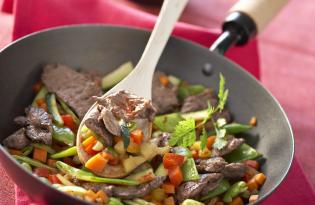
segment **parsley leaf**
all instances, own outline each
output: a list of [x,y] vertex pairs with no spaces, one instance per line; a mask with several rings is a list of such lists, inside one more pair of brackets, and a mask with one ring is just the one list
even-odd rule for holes
[[180,146],[186,147],[190,146],[196,141],[195,124],[195,120],[191,118],[179,122],[177,126],[176,126],[171,138],[169,141],[169,143],[171,146],[175,146],[176,144]]
[[205,127],[203,127],[202,132],[200,137],[201,143],[201,148],[203,151],[206,147],[208,135],[207,134]]

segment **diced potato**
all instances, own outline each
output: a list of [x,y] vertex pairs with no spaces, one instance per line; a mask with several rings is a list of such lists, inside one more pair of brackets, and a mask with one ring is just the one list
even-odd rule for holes
[[141,143],[141,148],[140,152],[143,157],[147,160],[151,160],[152,158],[158,154],[158,148],[155,144],[151,143],[143,143],[142,145]]
[[124,160],[123,161],[123,165],[126,172],[128,173],[130,172],[140,165],[146,161],[146,159],[142,156],[138,156],[132,157],[134,156],[128,156],[130,157]]
[[154,189],[151,193],[151,197],[153,200],[160,201],[164,200],[166,197],[165,191],[161,188],[158,188]]
[[197,151],[201,150],[201,141],[198,141],[194,142],[194,143],[190,148],[193,150],[199,150]]
[[170,152],[170,147],[168,146],[164,147],[157,147],[157,154],[160,155],[164,156],[165,154]]
[[132,141],[131,140],[127,148],[127,152],[134,154],[138,154],[140,151],[140,145]]
[[119,143],[118,141],[114,147],[114,149],[118,154],[123,155],[126,153],[126,150],[125,150],[123,141],[119,141]]
[[198,152],[199,158],[207,158],[211,157],[211,152],[208,148],[204,148],[206,149],[201,150]]

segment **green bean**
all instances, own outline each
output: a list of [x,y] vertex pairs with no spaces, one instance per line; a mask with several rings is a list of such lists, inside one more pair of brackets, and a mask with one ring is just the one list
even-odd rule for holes
[[154,205],[154,204],[143,199],[137,198],[135,199],[133,199],[133,201],[140,205]]
[[55,171],[55,169],[39,161],[32,159],[28,157],[23,156],[13,155],[14,158],[22,162],[28,163],[30,165],[35,167],[39,167],[46,168],[50,170]]
[[69,146],[73,146],[74,144],[74,140],[75,136],[73,132],[69,128],[65,127],[60,127],[53,125],[53,136],[52,134],[53,139],[63,143]]
[[79,125],[80,123],[80,121],[78,117],[77,116],[65,102],[59,98],[58,99],[58,100],[61,106],[66,113],[72,116],[73,120],[76,125]]
[[59,112],[58,108],[55,94],[51,93],[48,93],[46,96],[46,102],[49,113],[51,114],[54,122],[59,126],[63,126],[64,124],[64,122]]
[[32,106],[37,107],[38,107],[37,102],[38,99],[45,99],[45,97],[48,92],[45,86],[42,86],[42,87],[35,97],[32,103]]
[[71,147],[67,149],[52,155],[50,157],[53,159],[65,158],[66,157],[75,156],[77,154],[77,150],[76,146],[72,146],[74,147]]
[[245,143],[242,144],[242,145],[235,150],[228,154],[224,156],[224,159],[229,162],[238,162],[246,160],[255,159],[262,156],[262,154],[258,152],[258,151],[247,144]]
[[34,147],[32,145],[28,145],[30,146],[25,146],[27,147],[23,148],[22,153],[23,151],[23,156],[27,156],[33,151]]
[[141,205],[137,203],[132,200],[123,200],[124,204],[129,205]]
[[49,154],[53,154],[57,152],[49,146],[42,144],[36,143],[32,143],[32,146],[40,149],[46,150]]
[[121,201],[120,199],[114,197],[110,197],[108,202],[107,205],[124,205]]
[[27,170],[31,172],[32,172],[32,168],[28,163],[24,162],[20,164]]
[[230,188],[230,185],[228,181],[229,180],[223,179],[220,183],[218,187],[215,189],[209,192],[204,196],[201,199],[201,201],[208,200],[206,199],[212,198],[221,194],[225,192]]
[[202,85],[191,85],[189,86],[183,86],[179,87],[178,92],[178,97],[181,101],[183,100],[187,97],[191,95],[195,95],[200,93],[204,91],[205,89],[206,88]]
[[120,179],[106,178],[95,176],[93,173],[86,171],[81,170],[70,166],[60,161],[57,161],[56,163],[56,167],[61,171],[72,176],[73,177],[75,177],[80,180],[92,182],[105,183],[113,184],[126,185],[137,185],[140,183],[139,182],[132,180]]
[[180,204],[183,205],[206,205],[204,203],[191,199],[187,199],[185,200]]
[[224,127],[224,129],[226,129],[228,134],[235,134],[245,132],[251,129],[253,127],[250,125],[248,125],[236,123],[229,123],[231,124],[226,124]]
[[231,203],[233,199],[233,198],[246,191],[248,188],[245,182],[244,181],[240,181],[235,183],[227,190],[228,191],[224,194],[223,201],[226,203]]

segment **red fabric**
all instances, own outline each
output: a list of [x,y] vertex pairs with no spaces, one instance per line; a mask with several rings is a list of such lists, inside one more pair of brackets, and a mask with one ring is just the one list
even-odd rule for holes
[[[15,39],[35,31],[51,27],[68,24],[91,23],[98,23],[126,25],[151,29],[154,24],[155,17],[151,15],[125,7],[113,1],[107,0],[91,0],[87,1],[81,0],[70,0],[61,2],[58,0],[17,0],[15,7],[15,14],[14,37]],[[289,175],[276,192],[262,204],[272,204],[276,205],[287,204],[312,204],[315,199],[315,197],[297,161],[295,160]],[[254,41],[243,48],[235,48],[228,52],[228,57],[235,61],[248,70],[257,77],[259,77],[259,63],[257,49],[257,43]],[[200,27],[182,23],[179,23],[176,28],[174,34],[194,41],[206,46],[209,46],[218,35],[217,30],[211,30]],[[16,205],[29,204],[28,198],[17,188],[16,195]]]

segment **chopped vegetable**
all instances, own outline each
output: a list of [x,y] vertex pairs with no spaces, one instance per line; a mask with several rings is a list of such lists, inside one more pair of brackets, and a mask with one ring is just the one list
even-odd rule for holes
[[40,177],[44,177],[46,178],[51,174],[51,170],[43,167],[38,167],[34,169],[34,174],[35,174]]
[[58,99],[58,100],[61,106],[65,112],[71,116],[76,126],[77,124],[77,127],[80,123],[80,121],[78,117],[77,116],[65,102],[59,98]]
[[121,201],[120,199],[112,197],[110,197],[108,202],[107,205],[124,205]]
[[182,167],[181,168],[182,174],[183,172],[183,180],[185,181],[198,180],[200,178],[196,167],[195,162],[193,158],[188,158],[184,163]]
[[65,114],[67,115],[61,115],[62,118],[64,122],[64,126],[70,129],[74,132],[77,130],[77,126],[73,119],[73,117],[69,114]]
[[158,188],[154,189],[151,193],[151,196],[152,200],[159,201],[163,201],[166,197],[166,195],[164,189],[160,188]]
[[204,203],[191,199],[187,199],[183,201],[181,205],[206,205]]
[[255,179],[256,178],[251,178],[247,183],[248,190],[250,191],[257,190],[258,189],[258,185]]
[[123,155],[125,154],[126,150],[125,150],[123,141],[120,141],[116,143],[114,147],[114,149],[118,154]]
[[22,164],[21,162],[22,167],[23,167],[27,170],[32,172],[32,167],[27,163],[23,162]]
[[168,78],[169,82],[173,84],[174,86],[178,86],[181,82],[182,81],[178,78],[172,75],[169,75]]
[[33,153],[33,159],[46,163],[47,157],[47,151],[44,149],[39,148],[35,147]]
[[47,165],[53,167],[57,166],[54,164],[56,164],[56,160],[50,159],[47,160]]
[[73,146],[74,144],[75,136],[73,132],[69,128],[65,127],[60,127],[53,125],[53,134],[52,136],[54,140],[61,142],[69,146]]
[[254,176],[255,180],[257,183],[257,184],[261,186],[262,185],[263,185],[266,179],[266,176],[262,173],[260,173]]
[[57,153],[50,156],[52,159],[56,159],[68,157],[73,156],[77,154],[77,150],[76,146],[72,146],[74,147],[71,147],[67,149]]
[[249,122],[249,125],[254,126],[258,125],[257,124],[257,118],[256,117],[252,117]]
[[63,185],[68,186],[76,186],[72,183],[67,179],[60,174],[56,174],[56,176]]
[[93,150],[98,152],[103,150],[104,149],[104,145],[99,141],[97,141],[92,148]]
[[50,154],[54,154],[57,152],[49,146],[42,144],[36,143],[32,143],[32,146],[36,148],[42,149],[48,151],[46,152]]
[[226,203],[231,203],[233,198],[246,191],[248,187],[247,186],[245,182],[244,181],[240,181],[235,183],[227,190],[228,191],[224,194],[223,201]]
[[237,197],[233,199],[231,203],[228,204],[230,205],[244,205],[244,203],[242,199],[240,198],[242,197]]
[[90,172],[85,171],[78,169],[75,168],[68,165],[67,164],[60,161],[57,161],[56,164],[57,168],[62,172],[83,181],[95,182],[100,183],[105,183],[123,185],[135,185],[140,184],[137,182],[132,180],[122,179],[117,179],[98,177],[96,176]]
[[22,151],[24,156],[27,156],[32,153],[32,152],[34,148],[32,145],[30,145],[25,147],[24,147]]
[[183,165],[185,157],[181,155],[172,153],[168,153],[164,155],[163,160],[163,164],[166,169],[167,169],[178,166],[179,167]]
[[183,113],[182,112],[181,117],[185,119],[189,119],[191,118],[195,120],[195,121],[199,121],[204,119],[207,118],[208,114],[208,110],[206,108],[205,110],[195,111],[196,112]]
[[109,89],[115,85],[123,79],[132,71],[134,67],[131,61],[128,61],[121,65],[117,68],[103,77],[102,82],[102,87],[104,90],[108,90]]
[[212,147],[215,141],[216,137],[217,136],[210,136],[207,138],[207,142],[206,146],[208,149],[212,149]]
[[164,200],[164,205],[175,205],[175,201],[174,197],[171,196],[167,198]]
[[133,142],[140,145],[142,143],[144,136],[144,135],[141,129],[137,129],[133,130],[130,134],[130,137]]
[[245,159],[244,164],[255,169],[256,170],[258,170],[260,165],[259,164],[256,160],[246,160]]
[[164,166],[162,162],[156,170],[155,173],[156,176],[167,176],[168,174],[168,170],[164,168]]
[[55,169],[42,163],[42,162],[35,160],[32,159],[24,156],[21,156],[13,155],[14,158],[22,162],[28,163],[30,165],[36,167],[43,167],[49,169],[53,171],[55,171]]
[[241,146],[229,154],[225,155],[224,157],[226,161],[231,162],[238,162],[246,160],[255,159],[262,156],[263,155],[256,150],[247,144],[245,143],[244,142]]
[[198,157],[204,159],[209,158],[211,155],[211,151],[207,148],[204,149],[199,151],[198,153]]
[[187,97],[191,95],[195,95],[201,93],[205,90],[205,87],[202,85],[192,85],[188,86],[183,86],[179,87],[178,92],[178,96],[181,101],[183,100]]
[[128,158],[123,160],[123,164],[124,168],[127,173],[131,172],[133,170],[146,161],[146,159],[142,156],[129,156]]
[[102,203],[103,203],[103,204],[108,202],[108,200],[109,200],[107,195],[103,190],[99,190],[96,194],[97,198],[96,199],[97,202]]
[[152,168],[148,168],[150,169],[146,169],[142,171],[138,172],[128,176],[128,177],[125,178],[128,179],[132,180],[137,181],[142,184],[143,183],[149,182],[150,181],[154,179],[155,177],[155,175]]
[[163,184],[162,187],[164,189],[165,193],[170,194],[175,194],[175,186],[172,184],[168,182],[167,182]]
[[183,175],[181,170],[179,166],[175,166],[177,167],[173,167],[168,169],[168,173],[170,181],[173,185],[178,186],[183,182]]
[[127,148],[127,152],[134,154],[138,154],[140,151],[141,146],[133,141],[130,141],[128,146]]
[[36,95],[32,103],[32,106],[36,107],[38,106],[37,104],[37,100],[40,99],[44,99],[46,95],[48,92],[45,86],[42,86],[38,93]]
[[260,195],[251,195],[249,198],[249,202],[250,204],[254,203],[258,200],[259,196]]
[[155,117],[154,120],[154,126],[155,126],[160,130],[164,132],[168,132],[172,133],[173,132],[175,127],[179,122],[183,120],[183,119],[179,113],[173,113],[169,114],[161,115]]
[[48,109],[49,112],[52,116],[54,122],[59,126],[63,126],[64,124],[63,120],[59,112],[58,108],[55,94],[51,93],[48,93],[46,96],[46,102]]
[[105,158],[102,154],[103,153],[98,153],[100,154],[95,155],[88,160],[85,164],[85,167],[94,172],[102,172],[106,166],[109,160]]
[[167,76],[165,75],[161,75],[159,78],[160,83],[164,86],[166,87],[169,83],[169,80]]
[[63,192],[65,192],[75,196],[84,196],[82,195],[86,194],[87,190],[81,187],[77,186],[58,186],[58,188],[57,189]]
[[155,144],[151,143],[147,142],[149,143],[145,143],[141,144],[140,152],[143,157],[147,160],[149,161],[158,154],[158,148]]
[[61,182],[56,175],[50,175],[49,174],[48,179],[52,184],[61,184]]
[[8,152],[12,155],[22,156],[23,154],[24,153],[20,150],[12,149],[8,149]]
[[221,179],[219,186],[213,190],[209,192],[204,196],[201,199],[201,201],[204,201],[210,198],[216,197],[217,196],[227,191],[230,187],[230,186],[229,182],[225,179],[223,179],[222,181]]
[[230,134],[236,134],[240,133],[245,132],[251,129],[253,127],[250,125],[245,125],[237,123],[229,123],[231,124],[227,124],[222,128],[226,129],[227,133]]
[[191,152],[188,148],[184,147],[173,147],[172,150],[173,153],[184,156],[187,158],[191,158],[192,157],[192,153]]

